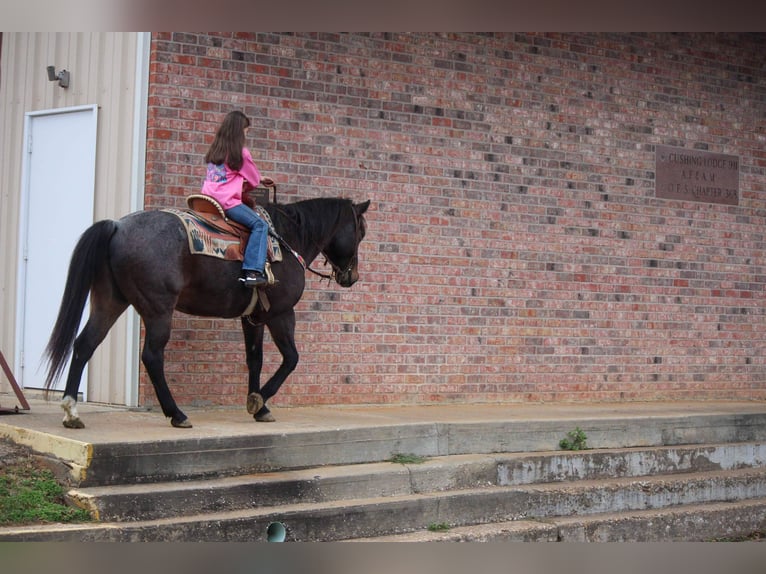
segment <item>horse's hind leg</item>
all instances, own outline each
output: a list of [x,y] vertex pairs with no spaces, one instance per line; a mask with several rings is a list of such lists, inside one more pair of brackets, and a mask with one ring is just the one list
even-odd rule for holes
[[178,428],[191,428],[192,426],[187,417],[178,407],[169,389],[164,372],[164,350],[170,338],[172,317],[172,313],[151,318],[144,317],[145,331],[145,339],[142,354],[142,360],[152,383],[158,400],[165,416],[171,419],[171,425]]
[[96,349],[100,345],[115,322],[127,307],[127,303],[117,300],[100,301],[94,296],[89,318],[85,326],[75,340],[73,345],[72,356],[61,406],[65,413],[63,424],[66,428],[84,428],[84,425],[78,414],[76,405],[78,392],[83,371]]

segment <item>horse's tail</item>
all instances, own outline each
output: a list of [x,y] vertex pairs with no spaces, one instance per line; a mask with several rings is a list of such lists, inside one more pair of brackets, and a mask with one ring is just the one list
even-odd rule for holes
[[71,351],[90,290],[99,272],[108,264],[109,242],[117,227],[117,222],[112,220],[103,220],[95,223],[82,234],[72,254],[64,291],[58,315],[51,336],[44,353],[48,366],[45,388],[49,390],[61,374]]

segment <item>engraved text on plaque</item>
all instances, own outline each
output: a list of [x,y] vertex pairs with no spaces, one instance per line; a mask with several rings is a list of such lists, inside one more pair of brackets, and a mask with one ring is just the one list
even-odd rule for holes
[[730,205],[738,205],[739,174],[739,158],[735,156],[659,145],[656,148],[656,197],[660,198],[725,204]]

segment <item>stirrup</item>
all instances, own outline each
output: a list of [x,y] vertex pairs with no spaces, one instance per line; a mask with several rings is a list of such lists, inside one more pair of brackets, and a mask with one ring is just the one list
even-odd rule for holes
[[262,272],[247,270],[244,276],[239,279],[246,287],[253,288],[257,288],[265,286],[268,284],[268,279]]

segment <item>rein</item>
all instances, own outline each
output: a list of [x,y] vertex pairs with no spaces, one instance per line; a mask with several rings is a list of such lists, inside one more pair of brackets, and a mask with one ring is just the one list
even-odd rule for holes
[[287,243],[288,242],[272,228],[269,233],[298,260],[302,267],[323,278],[330,279],[334,278],[334,273],[331,275],[325,274],[315,270],[309,265],[307,265],[304,258]]
[[[336,273],[335,269],[333,269],[333,272],[329,274],[318,271],[314,269],[310,266],[307,266],[306,269],[316,275],[323,279],[327,279],[328,282],[335,279]],[[330,262],[329,261],[326,257],[326,262]]]

